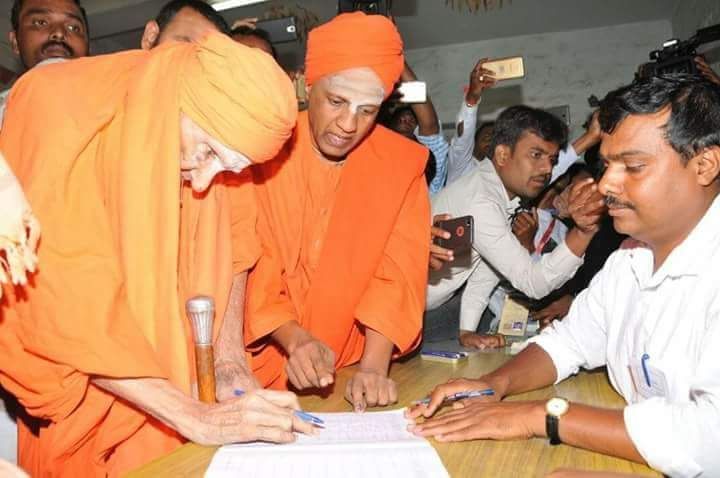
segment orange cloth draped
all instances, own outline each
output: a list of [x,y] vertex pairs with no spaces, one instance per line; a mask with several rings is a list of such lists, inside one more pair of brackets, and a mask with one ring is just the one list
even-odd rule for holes
[[11,92],[0,138],[0,147],[17,176],[43,228],[39,254],[39,268],[27,288],[9,290],[7,301],[0,310],[0,381],[38,421],[36,431],[24,423],[19,426],[19,463],[33,476],[116,476],[167,452],[182,443],[182,438],[153,418],[90,383],[91,376],[118,378],[163,377],[189,395],[194,372],[190,329],[183,312],[185,299],[200,292],[216,299],[216,333],[224,314],[233,273],[251,268],[259,250],[255,233],[255,194],[251,183],[222,173],[203,195],[180,184],[180,111],[230,147],[259,162],[274,156],[291,133],[297,113],[291,82],[269,56],[214,33],[197,45],[176,42],[149,52],[137,51],[76,60],[31,71],[21,78]]
[[402,39],[394,24],[386,17],[379,15],[368,15],[360,12],[339,15],[328,22],[314,29],[309,32],[305,68],[307,85],[310,85],[322,77],[348,69],[360,67],[369,67],[378,75],[384,86],[385,97],[390,95],[403,69],[404,61]]
[[[395,343],[397,354],[405,354],[418,344],[425,299],[430,220],[429,199],[423,171],[428,154],[425,148],[378,125],[350,154],[341,168],[337,191],[315,182],[332,176],[332,172],[313,173],[312,161],[322,161],[312,149],[307,114],[301,113],[293,140],[287,144],[278,158],[255,169],[259,209],[258,226],[263,254],[250,275],[246,306],[245,339],[252,354],[251,365],[260,382],[273,388],[286,388],[285,355],[270,339],[269,334],[287,321],[294,320],[335,351],[337,368],[352,364],[361,358],[365,342],[364,328],[369,326]],[[319,240],[320,252],[306,250]],[[326,228],[322,222],[324,214],[329,214]]]

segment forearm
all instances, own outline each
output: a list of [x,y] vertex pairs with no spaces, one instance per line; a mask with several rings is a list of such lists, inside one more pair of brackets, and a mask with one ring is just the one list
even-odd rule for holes
[[531,344],[521,352],[495,371],[483,377],[495,387],[497,392],[502,396],[512,395],[542,388],[554,384],[557,378],[555,366],[550,356],[539,346],[535,344]]
[[575,140],[572,144],[573,147],[578,156],[581,155],[596,144],[598,143],[600,138],[595,134],[589,131],[587,131],[582,135]]
[[559,434],[563,443],[577,447],[641,463],[646,462],[636,449],[627,432],[623,416],[623,410],[604,409],[572,403],[567,414],[560,419]]
[[243,363],[245,363],[245,351],[243,335],[245,292],[247,277],[247,273],[234,275],[226,312],[215,345],[215,354],[216,362],[228,360]]
[[360,368],[375,370],[387,374],[388,372],[394,346],[390,340],[378,332],[370,328],[366,328],[366,339],[364,351],[360,363]]
[[272,332],[271,337],[288,353],[292,353],[298,340],[298,337],[302,334],[308,334],[296,321],[290,320],[282,325]]
[[[598,408],[576,403],[571,403],[568,412],[560,418],[558,430],[562,443],[572,446],[592,451],[641,463],[646,463],[636,448],[627,432],[623,415],[623,410]],[[545,419],[546,421],[545,402],[538,401],[531,416],[532,423],[531,427],[535,436],[547,437]]]
[[583,256],[595,233],[586,233],[575,227],[568,232],[565,241],[568,248],[576,257],[581,257]]
[[95,377],[90,382],[98,387],[130,403],[142,411],[150,415],[186,437],[186,431],[191,429],[195,420],[199,402],[184,394],[167,380],[158,378],[144,378],[122,379]]
[[[428,95],[425,103],[412,103],[410,106],[418,122],[418,133],[422,136],[427,136],[437,134],[439,131],[439,121],[434,107]],[[410,67],[406,63],[405,68],[401,76],[401,81],[406,82],[413,81],[417,81],[417,77]]]

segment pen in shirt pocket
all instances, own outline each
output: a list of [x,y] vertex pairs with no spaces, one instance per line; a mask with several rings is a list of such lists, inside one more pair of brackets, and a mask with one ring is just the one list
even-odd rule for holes
[[[312,424],[318,426],[324,426],[324,421],[320,418],[306,412],[296,410],[294,413],[297,417],[304,421]],[[242,396],[245,392],[239,389],[235,389],[233,393],[236,396]]]

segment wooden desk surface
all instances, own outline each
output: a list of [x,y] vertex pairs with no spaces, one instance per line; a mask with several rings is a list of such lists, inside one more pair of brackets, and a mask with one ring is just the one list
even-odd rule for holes
[[[528,441],[501,442],[487,441],[476,441],[448,444],[431,441],[452,477],[541,477],[555,469],[563,467],[588,470],[600,470],[659,477],[658,473],[642,465],[563,445],[553,447],[548,444],[546,439],[533,439]],[[455,365],[425,361],[416,356],[404,362],[393,364],[391,375],[398,383],[399,398],[398,407],[409,405],[411,401],[421,398],[436,384],[453,377],[475,377],[495,369],[511,357],[504,352],[477,353],[464,363]],[[625,402],[610,386],[604,372],[582,373],[558,385],[509,398],[513,400],[532,399],[546,399],[556,395],[565,397],[572,401],[609,408],[621,408]],[[154,477],[202,477],[216,449],[187,443],[172,453],[148,464],[128,475],[135,478]],[[350,405],[343,399],[344,386],[353,368],[342,370],[338,375],[335,390],[329,397],[305,396],[299,400],[306,411],[328,412],[351,411]]]

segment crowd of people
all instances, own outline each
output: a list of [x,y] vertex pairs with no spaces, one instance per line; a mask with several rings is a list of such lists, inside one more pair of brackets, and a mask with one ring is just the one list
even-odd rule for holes
[[[720,78],[698,57],[698,75],[665,75],[639,79],[608,93],[578,138],[570,138],[566,123],[540,108],[509,104],[494,121],[479,122],[483,94],[498,83],[483,58],[475,62],[449,142],[431,100],[402,107],[390,100],[398,82],[419,79],[404,59],[402,36],[389,18],[357,12],[339,15],[309,32],[304,66],[307,100],[299,112],[296,87],[279,64],[270,37],[247,19],[231,26],[202,0],[173,0],[146,24],[139,49],[91,57],[87,15],[78,0],[14,0],[10,43],[25,70],[2,100],[0,142],[0,380],[18,428],[18,464],[32,476],[117,476],[167,453],[186,441],[209,445],[260,440],[281,443],[318,431],[295,415],[298,391],[323,394],[332,389],[338,369],[357,364],[343,394],[355,412],[398,402],[397,385],[390,375],[391,361],[416,351],[422,342],[453,340],[470,349],[498,348],[507,345],[498,324],[509,299],[522,306],[542,330],[516,356],[491,374],[450,381],[429,391],[430,401],[407,410],[412,432],[442,441],[541,438],[643,463],[673,477],[720,475],[716,443],[720,436],[720,240]],[[556,397],[543,402],[504,401],[505,397],[551,385],[579,371],[603,366],[628,405],[620,410],[600,409]],[[215,404],[198,401],[191,330],[183,313],[186,301],[199,294],[214,298]],[[463,253],[437,244],[451,236],[439,221],[465,216],[474,218],[472,247]],[[439,409],[454,393],[488,389],[492,395],[458,402],[451,412]]]

